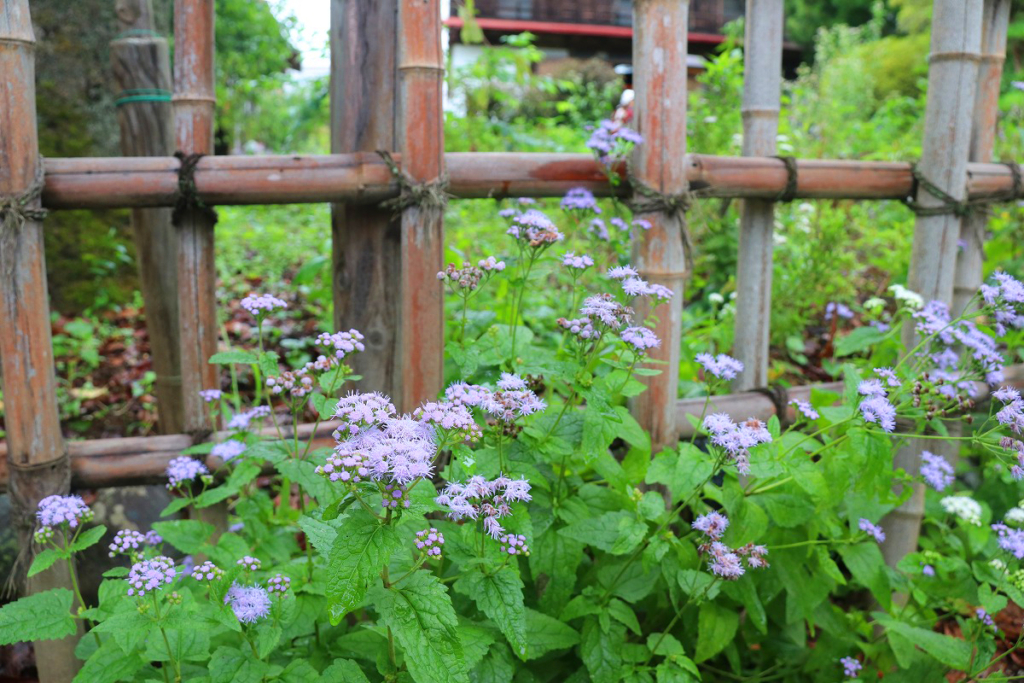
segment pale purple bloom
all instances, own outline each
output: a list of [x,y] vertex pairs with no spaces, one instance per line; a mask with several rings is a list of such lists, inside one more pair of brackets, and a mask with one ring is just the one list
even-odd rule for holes
[[[480,476],[470,477],[465,483],[449,482],[435,499],[437,504],[447,509],[447,516],[454,521],[466,518],[476,520],[482,517],[485,529],[490,536],[496,540],[502,539],[504,530],[498,520],[511,514],[510,502],[527,502],[531,500],[529,483],[524,479],[512,479],[501,474],[492,481]],[[513,547],[521,547],[517,543]]]
[[712,511],[696,518],[692,524],[692,528],[700,531],[713,540],[718,540],[722,536],[729,525],[729,521],[726,516],[716,511]]
[[259,318],[276,309],[282,309],[287,308],[287,303],[284,301],[271,295],[264,294],[264,295],[251,294],[241,300],[241,306],[255,317]]
[[987,611],[980,607],[975,609],[976,618],[980,621],[985,625],[992,628],[994,632],[997,629],[993,619],[987,612]]
[[267,406],[257,406],[245,412],[234,415],[229,421],[227,427],[229,429],[237,429],[244,430],[248,428],[253,420],[261,419],[270,415],[270,408]]
[[469,441],[477,439],[482,436],[481,430],[474,420],[470,411],[465,405],[452,402],[428,402],[414,411],[413,415],[422,422],[428,424],[449,434],[456,434],[463,440]]
[[630,297],[644,296],[652,293],[648,282],[638,277],[631,277],[622,282],[623,291]]
[[224,575],[224,571],[208,560],[200,565],[193,567],[191,571],[186,573],[199,581],[209,581],[218,580]]
[[769,551],[766,546],[749,543],[747,545],[737,548],[735,552],[740,555],[746,557],[747,564],[752,569],[758,569],[767,567],[769,563],[765,558]]
[[638,271],[629,265],[624,266],[616,266],[608,270],[606,274],[609,278],[617,280],[624,280],[628,278],[638,277]]
[[339,431],[357,434],[361,430],[374,426],[378,426],[395,416],[396,409],[388,397],[378,392],[372,393],[351,393],[339,400],[336,406],[334,417],[340,419],[343,424]]
[[851,657],[845,657],[839,660],[842,666],[843,666],[845,675],[851,678],[857,678],[863,666],[859,661]]
[[1013,555],[1018,559],[1024,559],[1024,530],[1020,529],[1013,529],[1001,523],[996,524],[992,524],[991,528],[997,532],[998,536],[997,542],[1000,547]]
[[218,400],[222,397],[222,391],[218,389],[208,389],[199,391],[200,397],[207,403],[211,403]]
[[648,295],[654,297],[660,301],[668,301],[674,297],[674,292],[669,288],[660,284],[652,284],[648,286]]
[[229,604],[238,620],[243,623],[251,624],[269,616],[271,604],[269,596],[266,590],[258,585],[248,586],[240,586],[234,583],[227,593],[224,599],[225,604]]
[[500,378],[496,384],[498,388],[504,391],[514,391],[525,390],[527,387],[525,380],[515,374],[506,372],[502,372]]
[[859,528],[873,538],[879,543],[881,543],[885,541],[886,536],[883,529],[879,526],[872,523],[868,520],[862,517],[859,521]]
[[735,378],[739,373],[743,371],[744,367],[742,362],[725,354],[719,354],[716,356],[706,353],[702,353],[696,355],[695,359],[706,371],[719,378],[730,380]]
[[719,414],[713,414],[706,416],[703,422],[704,429],[711,434],[716,435],[720,435],[733,430],[737,427],[728,414],[721,413]]
[[708,567],[712,573],[727,580],[737,579],[745,573],[739,556],[726,546],[719,542],[713,542],[708,546],[702,546],[702,549],[706,548],[712,557]]
[[601,214],[601,209],[597,206],[597,202],[593,194],[587,189],[580,187],[569,189],[561,201],[561,208],[570,211],[574,210],[583,211],[591,211],[597,214]]
[[641,229],[645,231],[650,230],[652,226],[651,222],[645,219],[635,219],[632,221],[632,225]]
[[617,217],[612,217],[610,220],[611,224],[616,227],[625,232],[629,232],[629,224],[621,218]]
[[392,482],[385,485],[382,497],[381,505],[386,509],[397,509],[400,505],[404,508],[409,508],[411,503],[408,497],[408,488],[404,485]]
[[291,582],[291,578],[279,573],[267,581],[267,590],[270,594],[277,593],[283,594],[289,590]]
[[131,568],[126,581],[130,584],[126,595],[141,597],[152,591],[172,582],[176,576],[176,570],[172,559],[164,556],[159,556],[154,559],[137,562]]
[[77,528],[80,523],[91,521],[93,517],[93,513],[80,496],[74,495],[64,496],[52,495],[42,499],[39,503],[36,515],[40,525],[44,528],[50,528],[65,524],[72,529]]
[[550,218],[538,210],[530,209],[513,219],[513,225],[505,232],[515,238],[528,242],[531,247],[538,247],[552,244],[565,238]]
[[789,404],[794,406],[800,414],[811,420],[818,420],[820,416],[810,403],[811,402],[794,399],[789,402]]
[[896,410],[884,397],[873,396],[866,399],[860,403],[859,408],[865,421],[869,423],[877,423],[885,432],[892,432],[895,428]]
[[1005,404],[1010,403],[1018,403],[1021,398],[1019,391],[1011,387],[1004,386],[992,393],[992,396],[996,399]]
[[232,439],[227,441],[216,444],[211,451],[211,455],[215,457],[219,457],[222,461],[226,462],[242,454],[247,448],[246,443]]
[[954,482],[954,470],[951,464],[942,457],[934,454],[928,451],[923,451],[921,454],[922,463],[920,471],[926,482],[936,490],[940,492],[949,486]]
[[512,218],[519,214],[519,210],[516,208],[504,208],[498,211],[498,215],[503,218]]
[[518,418],[534,414],[547,408],[545,401],[541,399],[531,390],[524,389],[507,391],[501,390],[493,392],[481,402],[480,407],[493,416],[507,423],[512,423]]
[[927,564],[922,567],[922,574],[929,577],[933,577],[935,574],[935,570],[933,566]]
[[530,556],[529,546],[525,542],[525,535],[507,534],[500,539],[501,547],[501,552],[511,555],[523,555]]
[[876,397],[886,397],[888,393],[887,391],[880,381],[872,378],[859,382],[858,387],[858,393],[865,396]]
[[609,241],[610,235],[605,222],[599,218],[595,218],[590,221],[587,231],[601,241]]
[[590,318],[599,320],[605,325],[614,329],[620,329],[630,323],[633,312],[631,308],[624,306],[618,302],[610,294],[601,294],[591,296],[584,300],[580,313]]
[[332,333],[321,333],[316,340],[317,345],[325,347],[333,352],[333,355],[339,360],[344,358],[348,354],[365,350],[365,345],[363,344],[364,336],[358,331],[353,328],[346,332],[344,331]]
[[593,259],[589,256],[585,254],[576,255],[574,252],[568,252],[562,256],[562,264],[568,268],[582,271],[594,265]]
[[852,319],[854,315],[853,311],[847,306],[844,304],[835,302],[831,302],[826,305],[824,320],[829,321],[837,316],[846,319]]
[[482,270],[487,272],[494,271],[503,271],[506,267],[505,262],[497,260],[494,256],[490,256],[485,259],[480,260],[478,263],[478,267]]
[[601,335],[594,327],[591,320],[586,317],[572,319],[560,318],[556,321],[558,325],[571,334],[585,340],[600,338]]
[[442,533],[435,528],[431,527],[430,528],[416,532],[414,542],[417,549],[425,552],[428,557],[437,558],[442,554],[442,547],[445,541]]
[[490,394],[490,390],[485,387],[477,385],[471,385],[462,381],[458,381],[453,383],[446,389],[445,394],[446,400],[456,404],[470,406],[477,406]]
[[118,555],[135,555],[139,548],[145,544],[146,538],[143,534],[135,530],[123,529],[117,532],[113,540],[109,545],[109,557],[112,558]]
[[749,473],[749,449],[757,445],[772,442],[772,436],[762,421],[752,417],[740,424],[734,424],[727,415],[716,414],[707,417],[704,422],[704,427],[713,435],[711,442],[725,451],[732,460],[741,474]]
[[875,368],[875,372],[881,380],[883,380],[886,386],[890,388],[900,388],[901,383],[894,370],[886,367],[887,368]]
[[633,347],[634,350],[641,352],[660,346],[660,341],[653,331],[644,327],[628,327],[620,334],[623,341]]
[[162,537],[154,530],[149,530],[145,535],[145,543],[150,546],[155,546],[161,544],[163,541]]
[[261,568],[261,561],[257,558],[250,556],[244,556],[236,562],[237,565],[248,571],[255,571]]
[[166,474],[169,480],[167,486],[168,489],[174,489],[201,476],[208,475],[209,471],[203,463],[193,459],[188,456],[180,456],[170,461],[166,470]]

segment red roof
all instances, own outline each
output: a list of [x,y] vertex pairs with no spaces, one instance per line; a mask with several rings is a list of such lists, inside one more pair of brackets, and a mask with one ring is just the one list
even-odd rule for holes
[[[489,18],[476,18],[476,22],[481,29],[517,33],[525,32],[570,35],[576,35],[630,39],[633,35],[632,27],[606,25],[582,24]],[[688,38],[691,43],[719,44],[725,41],[724,36],[715,34],[689,32]],[[443,23],[450,28],[462,28],[464,21],[457,17],[450,17]]]

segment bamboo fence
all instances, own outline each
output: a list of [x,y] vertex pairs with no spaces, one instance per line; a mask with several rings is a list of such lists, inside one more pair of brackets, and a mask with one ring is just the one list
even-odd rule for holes
[[[687,0],[635,0],[634,10],[637,129],[646,139],[632,162],[638,189],[619,167],[622,182],[611,185],[593,158],[579,154],[443,153],[441,0],[332,0],[332,155],[213,157],[213,0],[176,0],[172,113],[156,107],[148,120],[157,128],[173,125],[173,142],[185,161],[168,154],[168,147],[136,141],[143,103],[127,102],[121,111],[124,158],[39,159],[37,146],[32,29],[27,0],[0,0],[0,198],[26,198],[23,224],[0,231],[0,347],[8,434],[0,482],[12,496],[13,517],[24,545],[30,542],[32,512],[41,497],[77,488],[157,481],[169,459],[213,428],[197,392],[217,385],[216,368],[205,362],[217,345],[213,220],[207,207],[219,205],[331,202],[336,325],[366,332],[368,350],[356,362],[370,389],[388,391],[405,411],[442,390],[443,300],[434,274],[443,267],[443,212],[434,206],[407,204],[397,220],[380,202],[402,196],[402,188],[375,149],[388,149],[412,183],[448,180],[447,191],[456,198],[557,197],[574,187],[627,197],[647,187],[665,198],[684,194],[747,199],[742,210],[736,354],[748,366],[737,387],[754,390],[767,384],[773,205],[779,199],[905,200],[910,197],[927,208],[940,202],[917,183],[909,163],[775,158],[782,51],[782,0],[747,0],[743,158],[686,153]],[[177,265],[143,277],[147,312],[162,311],[171,345],[154,345],[160,385],[162,430],[182,434],[64,443],[57,414],[40,208],[52,210],[132,207],[137,238],[161,245],[141,250],[148,262]],[[953,199],[1005,198],[1020,190],[1008,165],[990,163],[1010,0],[935,0],[922,172]],[[984,219],[945,214],[917,216],[910,285],[928,297],[952,301],[980,284]],[[683,288],[686,272],[685,215],[663,201],[644,215],[654,226],[634,249],[634,261],[648,279],[676,289],[677,299],[656,309],[662,360],[678,363]],[[689,432],[694,402],[677,400],[677,372],[644,378],[650,389],[630,406],[658,448]],[[166,43],[126,40],[114,55],[136,54],[133,69],[149,58],[152,88],[166,81]],[[779,407],[760,392],[716,397],[719,407],[740,417],[774,415]],[[907,530],[886,552],[891,562],[915,544],[921,506],[899,510]],[[123,26],[146,20],[147,0],[118,1]],[[179,183],[182,165],[194,166],[194,201],[183,203]],[[169,243],[167,215],[141,212],[175,207],[179,220]],[[326,441],[331,424],[316,431],[300,425],[300,436]],[[143,75],[128,68],[118,80],[125,89]],[[963,235],[971,246],[958,256],[955,242]]]

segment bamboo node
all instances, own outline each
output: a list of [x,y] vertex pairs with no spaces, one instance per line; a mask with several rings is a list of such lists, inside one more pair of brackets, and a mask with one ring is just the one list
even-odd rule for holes
[[178,150],[174,155],[180,162],[180,166],[177,171],[178,179],[178,188],[172,213],[172,224],[180,227],[183,218],[188,211],[195,210],[205,215],[213,225],[219,220],[216,211],[204,203],[199,196],[194,177],[198,162],[204,155],[200,153],[186,154]]
[[426,210],[444,211],[451,196],[448,192],[449,180],[446,172],[434,181],[418,182],[398,166],[389,152],[384,150],[376,150],[378,154],[388,167],[399,186],[400,192],[398,197],[385,200],[381,202],[380,206],[401,213],[404,209],[413,206]]
[[7,235],[20,230],[26,221],[42,221],[46,216],[48,211],[35,203],[40,199],[45,182],[45,172],[43,158],[39,156],[37,162],[35,174],[31,183],[22,193],[8,196],[0,196],[0,238],[6,238]]

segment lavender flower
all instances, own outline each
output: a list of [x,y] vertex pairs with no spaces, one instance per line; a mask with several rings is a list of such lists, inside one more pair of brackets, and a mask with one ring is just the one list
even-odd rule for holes
[[707,552],[712,557],[708,567],[712,573],[727,580],[737,579],[745,573],[739,556],[724,544],[716,541],[700,547],[702,553]]
[[229,604],[238,620],[246,624],[252,624],[269,616],[271,604],[269,596],[266,590],[258,585],[248,586],[241,586],[234,583],[227,593],[224,599],[225,604]]
[[1019,560],[1024,558],[1024,530],[1018,529],[1013,529],[1003,524],[992,524],[991,528],[997,532],[998,536],[997,541],[1000,548],[1012,554]]
[[883,529],[879,526],[876,525],[864,518],[859,519],[859,528],[873,538],[879,543],[881,543],[885,541],[886,536]]
[[211,455],[215,457],[219,457],[223,462],[227,462],[243,453],[247,448],[246,443],[232,439],[226,441],[216,444],[211,451]]
[[954,482],[954,470],[951,464],[946,461],[943,457],[936,455],[928,451],[923,451],[921,454],[922,463],[920,471],[926,482],[937,491],[941,492]]
[[852,319],[854,315],[853,311],[843,303],[831,302],[826,305],[824,320],[830,321],[837,316],[844,319]]
[[896,410],[885,397],[873,396],[866,399],[860,403],[859,408],[865,421],[869,423],[877,423],[885,432],[892,432],[895,428]]
[[588,234],[592,234],[599,240],[606,242],[610,240],[610,234],[604,221],[599,218],[595,218],[590,221],[587,230]]
[[[522,379],[515,375],[504,373],[498,383],[499,390],[491,393],[481,401],[480,407],[488,413],[508,424],[514,422],[517,418],[526,416],[543,411],[547,404],[532,391],[526,388],[526,384]],[[509,387],[507,390],[501,387]]]
[[334,417],[339,419],[344,423],[338,431],[354,435],[367,428],[381,425],[395,415],[396,409],[387,396],[376,392],[372,393],[351,393],[338,401]]
[[644,327],[627,327],[620,335],[622,340],[636,351],[642,353],[652,348],[656,348],[660,346],[660,341],[653,331]]
[[618,302],[609,294],[600,294],[586,298],[579,312],[591,319],[596,319],[608,327],[617,330],[630,324],[633,311],[628,307],[624,306]]
[[880,397],[885,398],[888,394],[887,390],[883,386],[880,380],[871,378],[858,383],[858,393],[865,396],[874,397]]
[[630,297],[644,296],[652,293],[648,282],[638,277],[630,277],[622,282],[623,291]]
[[600,214],[602,210],[597,206],[597,202],[593,194],[589,190],[580,187],[570,189],[562,199],[560,204],[562,209],[570,211],[592,212],[596,214]]
[[284,301],[271,295],[263,295],[252,294],[242,299],[241,306],[251,314],[258,319],[275,310],[287,308],[287,303]]
[[244,430],[248,428],[253,420],[261,419],[270,415],[270,408],[267,406],[257,406],[246,412],[234,415],[228,422],[227,429],[233,429]]
[[442,547],[444,544],[444,535],[435,528],[431,527],[430,528],[416,532],[415,545],[417,549],[425,552],[428,557],[432,557],[439,558],[442,552]]
[[729,380],[734,379],[739,373],[743,371],[744,367],[742,362],[725,354],[719,354],[716,356],[706,353],[701,353],[696,355],[695,360],[708,372],[718,378]]
[[497,260],[494,256],[490,256],[485,259],[481,259],[478,263],[478,267],[482,270],[486,272],[496,271],[497,272],[503,271],[506,267],[505,262]]
[[884,381],[885,385],[890,388],[900,388],[901,383],[893,368],[875,368],[874,370],[880,379]]
[[530,556],[529,546],[525,542],[525,535],[507,534],[500,539],[501,546],[500,551],[513,556],[520,555]]
[[617,280],[624,280],[628,278],[634,278],[639,276],[638,272],[632,267],[628,265],[624,266],[617,266],[610,269],[606,272],[607,277]]
[[291,578],[278,573],[268,581],[267,591],[272,594],[275,593],[283,594],[289,590],[291,582]]
[[935,570],[933,566],[927,564],[922,567],[922,573],[924,576],[933,577],[935,574]]
[[187,456],[181,456],[170,461],[166,470],[166,474],[169,480],[167,486],[168,490],[172,490],[192,481],[198,477],[209,475],[209,471],[204,464]]
[[496,479],[490,481],[480,476],[470,477],[465,483],[449,482],[435,500],[437,504],[447,509],[447,516],[454,521],[466,518],[476,520],[482,516],[486,531],[495,539],[501,539],[505,533],[498,520],[511,514],[510,502],[527,502],[531,500],[529,483],[524,479],[512,479],[500,474]]
[[772,442],[772,438],[764,423],[756,418],[750,418],[746,421],[738,425],[732,422],[728,415],[720,414],[714,414],[705,418],[703,425],[706,431],[712,435],[711,442],[724,450],[733,461],[740,473],[745,474],[749,473],[749,449],[759,444]]
[[559,231],[553,221],[537,209],[530,209],[513,219],[513,225],[507,230],[508,234],[519,240],[526,242],[531,247],[535,248],[548,246],[564,239],[564,235]]
[[257,558],[250,556],[244,556],[235,563],[247,571],[255,571],[260,569],[261,565],[261,561]]
[[766,558],[769,549],[762,545],[756,545],[751,543],[736,549],[736,553],[746,558],[748,566],[752,569],[766,568],[769,564]]
[[316,338],[316,344],[332,351],[334,356],[339,360],[343,359],[347,354],[364,351],[366,346],[363,344],[364,336],[360,332],[351,328],[348,332],[322,333]]
[[205,562],[193,568],[191,572],[192,577],[199,581],[209,581],[218,580],[223,577],[224,571],[210,561]]
[[94,515],[90,508],[86,505],[81,497],[76,495],[63,496],[51,495],[41,500],[38,505],[36,516],[42,528],[37,533],[38,540],[43,537],[48,538],[52,536],[53,528],[64,525],[71,529],[75,529],[82,523],[91,521]]
[[274,395],[286,394],[295,399],[302,399],[314,390],[314,378],[311,373],[315,364],[310,363],[305,367],[296,371],[285,371],[276,377],[268,377],[266,381],[269,392]]
[[462,381],[458,381],[453,383],[446,389],[445,394],[446,400],[457,405],[474,406],[478,406],[490,394],[490,390],[485,387],[477,385],[471,385]]
[[980,607],[975,609],[976,618],[980,621],[986,626],[990,627],[994,631],[998,630],[997,629],[993,619],[987,612],[987,611]]
[[700,531],[712,540],[719,540],[729,525],[729,521],[726,516],[716,511],[712,511],[696,518],[692,524],[692,528]]
[[149,592],[157,590],[164,585],[170,584],[176,578],[176,570],[172,559],[164,556],[159,556],[150,560],[146,560],[135,563],[131,568],[127,580],[129,587],[126,595],[142,597]]
[[811,402],[794,399],[789,402],[789,404],[794,406],[797,410],[798,413],[810,420],[818,420],[820,416],[810,403]]
[[1011,404],[1018,403],[1021,399],[1020,392],[1011,387],[1002,387],[992,393],[993,398],[994,398],[1005,404]]
[[562,256],[562,264],[571,269],[582,271],[594,265],[593,259],[589,256],[585,254],[577,255],[573,252],[568,252]]
[[839,660],[844,669],[844,674],[848,677],[853,678],[857,678],[863,666],[859,661],[851,657],[845,657]]
[[422,422],[464,441],[474,441],[482,437],[482,432],[474,420],[470,411],[465,405],[450,402],[428,402],[414,411],[413,415]]
[[591,320],[586,317],[573,319],[559,318],[556,322],[560,327],[582,340],[598,339],[602,334],[595,329]]
[[117,532],[111,544],[108,546],[109,550],[108,557],[113,558],[117,555],[136,555],[139,548],[145,544],[145,536],[138,531],[126,529],[122,529]]
[[207,403],[211,403],[220,400],[222,396],[222,391],[218,389],[208,389],[199,391],[199,396]]
[[385,485],[381,504],[386,509],[397,509],[400,505],[405,508],[409,507],[411,503],[408,497],[408,490],[406,486],[392,482]]
[[159,545],[164,542],[162,538],[156,531],[150,530],[145,535],[145,543],[150,546],[154,546]]

